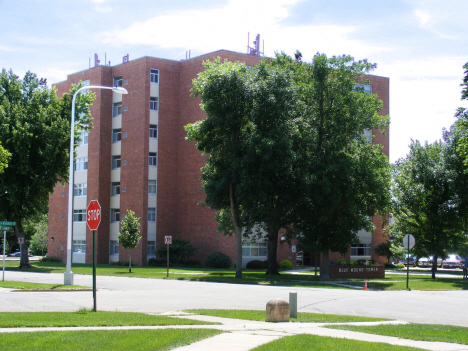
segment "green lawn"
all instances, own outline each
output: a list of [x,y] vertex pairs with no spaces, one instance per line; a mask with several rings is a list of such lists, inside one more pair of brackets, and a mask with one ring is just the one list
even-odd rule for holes
[[267,343],[251,350],[254,351],[296,351],[300,350],[329,351],[334,351],[338,350],[343,351],[373,351],[377,350],[382,351],[393,351],[416,350],[423,350],[421,349],[408,347],[396,346],[382,343],[368,342],[353,340],[328,337],[323,337],[306,334],[299,334],[301,335],[289,336]]
[[[324,323],[337,323],[356,322],[379,321],[384,321],[389,319],[365,317],[342,315],[307,313],[298,312],[298,318],[290,318],[291,322]],[[205,309],[194,309],[190,310],[186,310],[185,312],[196,314],[228,318],[241,319],[257,321],[265,321],[265,311],[253,310],[227,310]]]
[[49,332],[39,332],[5,333],[1,334],[0,343],[0,350],[5,351],[27,350],[32,351],[54,350],[67,351],[84,350],[88,351],[125,350],[139,351],[154,350],[168,350],[190,344],[196,341],[216,335],[221,333],[221,331],[209,329],[163,329],[161,330],[117,330],[95,331],[71,331]]
[[90,287],[86,287],[73,285],[66,285],[48,284],[34,283],[14,281],[0,281],[0,287],[3,288],[22,290],[27,289],[51,290],[72,290],[91,289]]
[[327,326],[328,328],[348,330],[381,335],[392,336],[400,338],[416,340],[431,341],[445,342],[463,344],[468,344],[468,328],[464,327],[451,326],[447,325],[414,324],[407,324],[405,325],[388,325],[366,326],[339,325],[331,326]]
[[150,315],[142,313],[122,312],[91,311],[83,309],[77,312],[37,312],[33,313],[27,312],[0,312],[0,328],[17,327],[64,327],[87,326],[147,326],[170,325],[212,325],[218,323],[211,323],[179,318],[157,315]]
[[[165,267],[132,267],[132,273],[128,273],[128,267],[111,265],[97,265],[97,275],[132,277],[159,279],[171,279],[246,284],[257,284],[277,286],[346,289],[346,287],[321,282],[319,276],[307,274],[299,275],[284,272],[276,276],[266,276],[264,270],[244,270],[242,279],[235,279],[235,271],[224,269],[184,268],[170,268],[169,278],[165,278],[167,274]],[[452,271],[438,272],[435,280],[431,280],[431,274],[428,269],[424,274],[410,274],[409,287],[413,290],[468,290],[468,280],[463,280],[461,275],[457,277],[447,277],[447,274],[460,273]],[[401,271],[402,274],[387,274],[385,279],[368,279],[368,288],[378,290],[406,290],[406,276],[405,271]],[[20,271],[48,272],[61,273],[66,272],[64,263],[48,262],[32,262],[34,268],[24,269]],[[74,274],[92,274],[92,265],[76,264],[72,266]],[[344,285],[364,286],[364,281],[360,280],[353,280],[341,281]],[[7,270],[19,270],[17,261],[7,261]]]

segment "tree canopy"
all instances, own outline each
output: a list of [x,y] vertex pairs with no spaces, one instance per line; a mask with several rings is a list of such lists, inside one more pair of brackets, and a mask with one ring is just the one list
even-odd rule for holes
[[463,172],[463,161],[456,151],[459,138],[459,134],[455,127],[450,132],[446,132],[444,140],[431,144],[427,143],[423,145],[418,141],[413,141],[410,147],[410,151],[406,158],[397,161],[392,172],[393,181],[392,185],[393,209],[395,220],[393,232],[401,237],[410,232],[415,238],[415,246],[412,250],[418,257],[433,255],[433,268],[432,275],[434,279],[437,266],[437,258],[445,258],[449,249],[454,250],[467,241],[466,234],[467,213],[466,192],[468,185],[468,175]]
[[[71,96],[80,86],[73,86],[69,94],[64,94],[63,98],[58,98],[55,88],[50,89],[39,81],[35,74],[27,72],[22,80],[11,71],[3,69],[0,74],[0,142],[11,154],[8,166],[0,176],[0,218],[16,222],[15,233],[17,237],[25,237],[22,221],[39,216],[47,212],[49,195],[58,181],[66,182],[68,178],[71,105]],[[81,130],[89,130],[91,121],[89,109],[94,99],[94,94],[90,92],[77,96],[75,133]],[[21,258],[21,266],[29,264],[26,250],[22,250],[24,254]]]
[[[461,107],[457,109],[455,116],[457,119],[457,123],[460,133],[460,139],[457,151],[461,154],[460,155],[464,160],[465,166],[467,166],[466,171],[468,173],[468,108]],[[468,62],[463,66],[464,70],[464,76],[463,81],[461,84],[462,88],[461,99],[462,100],[468,101]]]
[[0,143],[0,172],[1,174],[8,165],[8,160],[10,159],[11,155],[12,154],[7,151],[9,150],[4,149]]
[[268,239],[268,274],[276,274],[276,255],[279,229],[287,229],[290,239],[295,231],[302,231],[305,239],[318,243],[327,260],[329,250],[345,252],[356,238],[357,230],[373,227],[370,216],[388,209],[390,172],[387,158],[383,155],[381,146],[373,145],[364,136],[364,129],[385,128],[388,124],[388,117],[377,115],[382,105],[375,95],[367,94],[355,85],[361,76],[374,67],[365,61],[356,62],[349,56],[328,58],[318,53],[311,64],[299,61],[300,55],[295,60],[283,54],[278,54],[275,60],[263,60],[254,68],[248,68],[243,64],[217,61],[204,64],[209,68],[194,80],[193,95],[201,97],[201,107],[207,113],[208,119],[186,126],[188,140],[197,140],[197,148],[207,154],[207,165],[203,168],[201,177],[205,192],[205,205],[220,211],[217,217],[223,229],[229,228],[224,220],[231,219],[237,239],[237,270],[241,261],[242,231],[255,225],[264,229]]

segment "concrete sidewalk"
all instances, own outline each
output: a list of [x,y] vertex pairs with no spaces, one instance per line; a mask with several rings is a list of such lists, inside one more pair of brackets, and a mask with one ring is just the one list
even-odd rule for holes
[[[468,350],[468,345],[463,345],[450,343],[418,341],[349,331],[324,328],[328,323],[272,323],[225,318],[187,314],[178,312],[171,312],[163,314],[181,318],[194,319],[209,322],[221,323],[221,325],[155,326],[92,327],[66,327],[60,328],[56,327],[38,328],[0,328],[0,333],[55,331],[94,330],[114,330],[147,329],[155,330],[160,329],[220,329],[224,333],[194,343],[189,345],[174,349],[176,351],[246,351],[283,337],[304,334],[310,334],[319,336],[350,339],[369,342],[375,342],[407,347],[413,347],[427,350],[442,351],[455,351]],[[384,321],[380,322],[339,323],[343,324],[366,325],[391,324],[405,324],[405,322],[397,321]]]

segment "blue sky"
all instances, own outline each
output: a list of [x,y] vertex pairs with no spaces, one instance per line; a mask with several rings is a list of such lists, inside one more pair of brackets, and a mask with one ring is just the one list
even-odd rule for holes
[[462,65],[468,61],[468,1],[464,0],[393,0],[355,1],[329,0],[170,0],[0,0],[0,15],[2,19],[0,30],[0,67],[12,70],[21,77],[28,69],[52,83],[65,80],[67,75],[88,68],[96,52],[103,64],[105,55],[112,65],[120,63],[124,55],[129,54],[130,60],[145,56],[152,56],[177,60],[185,59],[186,51],[191,50],[192,57],[221,49],[246,52],[248,32],[251,37],[259,33],[265,42],[265,54],[272,57],[275,51],[284,51],[291,55],[298,49],[303,53],[303,59],[310,62],[316,51],[330,55],[350,54],[357,59],[365,58],[378,64],[373,74],[390,78],[390,162],[406,155],[411,138],[432,142],[441,138],[442,128],[448,128],[454,121],[455,108],[468,105],[460,100],[460,85],[463,75]]

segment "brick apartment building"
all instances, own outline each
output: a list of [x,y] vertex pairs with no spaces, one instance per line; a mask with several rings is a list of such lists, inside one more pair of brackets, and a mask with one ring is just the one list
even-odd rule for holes
[[[77,156],[75,161],[73,215],[73,263],[92,263],[92,232],[87,228],[85,212],[89,201],[97,198],[102,208],[101,223],[96,233],[97,262],[128,261],[129,250],[118,249],[119,218],[130,208],[141,220],[141,240],[137,248],[131,251],[132,261],[138,265],[145,265],[148,259],[155,256],[155,249],[164,243],[164,236],[179,237],[190,240],[197,250],[194,259],[201,261],[209,252],[222,251],[235,260],[235,239],[216,232],[215,212],[197,204],[204,200],[204,193],[200,183],[200,170],[205,161],[195,147],[195,143],[185,141],[184,125],[207,117],[199,106],[199,100],[189,97],[192,81],[203,68],[201,62],[217,57],[234,61],[241,61],[253,67],[262,57],[221,50],[212,53],[182,61],[145,57],[113,66],[99,66],[68,75],[66,81],[55,84],[59,96],[69,91],[71,85],[83,81],[89,85],[122,86],[128,90],[129,95],[120,95],[104,89],[93,89],[96,99],[91,109],[93,128],[88,135],[82,135],[83,142],[76,148]],[[49,237],[48,254],[66,260],[68,185],[57,184],[49,200]],[[377,228],[374,233],[359,233],[361,244],[351,248],[351,258],[375,259],[372,248],[385,240],[380,229],[381,218],[374,217]],[[375,76],[367,76],[371,84],[364,88],[379,96],[384,105],[381,114],[388,114],[389,98],[389,79]],[[266,243],[246,243],[243,249],[244,264],[252,259],[266,260]],[[295,263],[295,246],[280,242],[278,246],[278,261],[290,258]],[[374,130],[374,142],[384,145],[384,153],[388,156],[389,137]],[[332,254],[331,260],[337,260]]]

